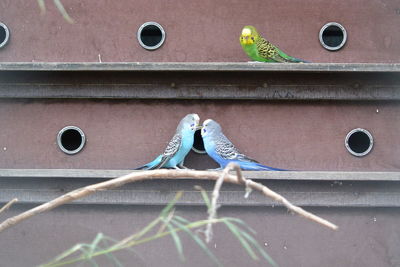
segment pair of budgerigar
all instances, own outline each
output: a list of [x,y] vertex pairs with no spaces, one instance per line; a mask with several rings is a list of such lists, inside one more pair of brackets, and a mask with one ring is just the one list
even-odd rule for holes
[[216,161],[220,166],[220,168],[224,168],[228,163],[232,162],[236,163],[244,170],[271,170],[275,171],[283,169],[274,168],[263,165],[241,153],[239,151],[222,132],[221,126],[213,120],[209,119],[205,120],[202,126],[199,125],[200,117],[196,114],[187,114],[180,122],[173,137],[168,144],[163,154],[160,155],[151,162],[136,169],[139,170],[149,170],[163,168],[185,168],[183,164],[185,157],[190,151],[194,142],[194,135],[195,131],[201,128],[201,133],[205,149],[208,155]]

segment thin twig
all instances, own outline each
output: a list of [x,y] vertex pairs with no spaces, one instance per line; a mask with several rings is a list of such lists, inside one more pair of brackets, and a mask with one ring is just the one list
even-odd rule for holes
[[11,206],[12,205],[19,200],[16,198],[13,199],[4,205],[0,210],[0,214],[10,208]]
[[214,187],[212,194],[212,198],[209,210],[208,211],[209,216],[208,217],[209,222],[206,227],[205,234],[206,242],[208,243],[211,241],[213,233],[212,230],[212,222],[216,218],[217,214],[218,204],[217,206],[217,201],[219,197],[220,188],[221,188],[226,175],[227,176],[230,170],[235,170],[238,183],[245,185],[246,191],[245,198],[247,198],[251,191],[251,189],[249,186],[248,180],[244,178],[241,170],[238,164],[231,162],[224,169],[220,176],[217,180]]
[[[143,180],[158,179],[184,179],[191,178],[205,180],[217,180],[222,173],[214,171],[177,170],[162,170],[140,171],[136,171],[126,175],[99,183],[83,187],[72,191],[52,200],[13,217],[7,219],[0,224],[0,232],[12,226],[33,216],[53,209],[59,206],[87,196],[99,191],[119,187],[125,184]],[[248,186],[254,190],[257,190],[263,193],[264,195],[284,204],[288,209],[302,216],[332,229],[336,230],[338,227],[330,222],[304,210],[292,204],[282,196],[263,185],[248,179],[246,181]],[[242,184],[235,175],[227,174],[224,178],[225,182],[236,184]]]
[[224,169],[220,176],[217,180],[214,187],[212,194],[212,196],[210,206],[208,210],[208,215],[209,213],[208,220],[209,222],[206,227],[205,234],[205,238],[207,243],[211,242],[212,236],[212,220],[216,218],[217,208],[218,210],[217,202],[219,195],[220,189],[226,177],[231,169],[233,169],[233,166],[237,165],[233,163],[229,163]]
[[237,178],[239,183],[245,185],[245,189],[246,193],[244,197],[247,198],[249,198],[248,197],[252,191],[252,188],[249,186],[249,182],[250,180],[243,177],[242,171],[239,166],[240,165],[235,164],[231,164],[231,168],[236,171]]

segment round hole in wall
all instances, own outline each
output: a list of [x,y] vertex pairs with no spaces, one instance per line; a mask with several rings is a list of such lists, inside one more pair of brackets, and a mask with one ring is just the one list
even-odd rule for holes
[[0,22],[0,48],[4,47],[8,42],[9,41],[10,33],[8,28],[4,23]]
[[322,27],[319,33],[319,39],[322,46],[326,49],[332,51],[336,51],[342,48],[345,44],[347,40],[347,33],[345,29],[341,24],[334,22],[329,22]]
[[139,43],[142,47],[148,50],[153,50],[157,49],[164,43],[166,34],[162,26],[159,24],[155,22],[146,22],[138,29],[137,36]]
[[74,126],[67,126],[62,129],[59,132],[57,136],[57,143],[59,147],[64,153],[69,154],[75,154],[81,151],[83,148],[85,144],[86,140],[84,132],[78,127]]
[[355,156],[361,157],[366,155],[372,150],[373,144],[373,138],[370,132],[364,129],[360,128],[358,128],[351,130],[347,135],[345,141],[345,146],[350,153]]
[[204,154],[206,153],[203,141],[201,134],[201,130],[199,129],[198,131],[197,129],[194,135],[194,141],[192,149],[195,152],[200,154]]

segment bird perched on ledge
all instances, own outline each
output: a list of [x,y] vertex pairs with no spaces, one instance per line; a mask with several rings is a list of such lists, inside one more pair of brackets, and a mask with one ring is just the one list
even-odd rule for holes
[[191,149],[193,145],[194,139],[194,132],[198,129],[200,120],[199,116],[196,114],[188,114],[182,119],[177,127],[175,134],[169,142],[164,152],[153,160],[153,161],[135,169],[136,170],[150,170],[162,168],[176,168],[174,169],[184,168],[183,163],[184,159]]
[[266,62],[278,62],[301,63],[308,63],[306,61],[292,57],[286,54],[277,47],[262,37],[258,32],[255,27],[251,26],[245,26],[242,30],[240,38],[240,42],[243,49],[250,58],[255,61]]
[[224,168],[231,162],[238,164],[242,170],[272,171],[284,171],[283,169],[279,169],[266,166],[261,164],[255,160],[248,157],[240,152],[230,141],[222,132],[221,126],[213,120],[208,119],[203,122],[201,133],[205,149],[208,155],[216,161],[220,165],[220,169]]

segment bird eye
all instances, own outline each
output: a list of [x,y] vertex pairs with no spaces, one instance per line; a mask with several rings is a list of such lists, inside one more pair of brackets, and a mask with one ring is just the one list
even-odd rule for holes
[[252,37],[251,38],[254,42],[254,37]]

